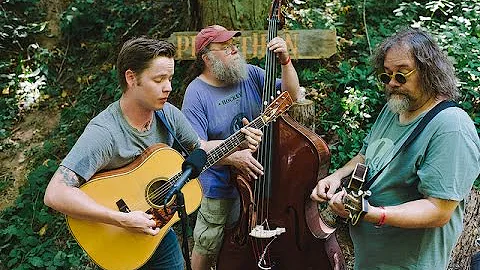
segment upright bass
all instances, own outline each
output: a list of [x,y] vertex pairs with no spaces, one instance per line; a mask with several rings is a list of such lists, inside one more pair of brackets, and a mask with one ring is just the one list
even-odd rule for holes
[[[222,247],[217,260],[217,270],[289,269],[308,269],[327,270],[334,269],[333,253],[337,253],[340,259],[335,269],[343,269],[344,262],[334,234],[325,239],[316,238],[309,230],[306,222],[305,205],[309,200],[309,196],[319,179],[327,175],[330,162],[330,153],[328,147],[321,137],[298,123],[288,116],[282,115],[271,125],[264,129],[264,138],[258,150],[257,158],[264,168],[264,175],[255,181],[249,181],[247,176],[237,175],[235,179],[241,198],[240,219],[233,229],[226,229]],[[276,96],[275,79],[277,60],[274,53],[267,50],[265,67],[266,73],[262,104],[267,104]],[[270,11],[267,42],[276,37],[280,22],[283,18],[281,12],[281,0],[274,0]]]

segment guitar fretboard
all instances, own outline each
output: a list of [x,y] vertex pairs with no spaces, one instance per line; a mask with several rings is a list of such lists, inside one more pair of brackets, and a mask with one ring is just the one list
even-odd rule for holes
[[[216,147],[207,153],[207,160],[205,165],[202,170],[202,172],[204,171],[229,154],[238,146],[245,141],[245,134],[239,130]],[[258,129],[260,129],[266,125],[261,115],[248,124],[246,127],[252,127]]]
[[[239,130],[216,147],[207,153],[207,161],[202,169],[202,173],[203,172],[220,160],[234,151],[236,147],[245,141],[245,134]],[[252,127],[257,129],[261,129],[268,123],[264,121],[262,115],[255,119],[246,126],[244,127]],[[170,186],[173,186],[182,174],[182,170],[170,178],[168,182]]]
[[[265,110],[261,115],[249,123],[246,127],[251,127],[257,129],[262,129],[270,122],[287,110],[291,106],[293,102],[288,92],[284,92],[274,100]],[[240,129],[207,153],[207,159],[205,164],[203,167],[201,172],[203,172],[223,158],[231,153],[241,144],[246,140],[245,135]],[[171,188],[175,184],[182,174],[182,170],[174,175],[167,181]]]

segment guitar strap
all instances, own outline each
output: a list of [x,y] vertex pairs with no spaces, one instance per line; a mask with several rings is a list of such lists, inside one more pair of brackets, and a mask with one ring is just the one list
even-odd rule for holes
[[190,153],[180,142],[175,135],[175,134],[167,119],[163,110],[164,109],[157,111],[155,111],[156,116],[159,118],[166,128],[168,130],[169,134],[171,137],[170,142],[172,138],[173,140],[172,148],[176,149],[181,151],[184,156],[188,156]]
[[438,113],[447,108],[452,107],[458,107],[458,104],[452,101],[443,100],[439,103],[426,114],[407,139],[403,144],[397,151],[393,156],[391,160],[383,165],[383,166],[362,188],[363,192],[367,190],[371,187],[374,182],[387,166],[395,157],[410,145],[417,136],[417,135],[421,133],[425,127]]
[[[182,221],[182,252],[184,259],[186,262],[186,269],[191,270],[190,262],[189,253],[187,230],[186,228],[189,227],[188,222],[187,214],[181,210],[177,210],[180,217]],[[173,137],[174,142],[173,143],[172,148],[183,151],[183,156],[188,156],[190,153],[180,142],[175,135],[175,134],[166,117],[163,109],[155,112],[156,116],[160,119],[168,131],[170,136]],[[182,209],[185,210],[185,208]]]

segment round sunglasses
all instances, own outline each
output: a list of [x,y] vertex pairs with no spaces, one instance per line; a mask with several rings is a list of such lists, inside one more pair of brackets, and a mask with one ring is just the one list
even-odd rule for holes
[[392,78],[396,78],[395,79],[398,83],[402,84],[406,83],[407,79],[407,77],[411,75],[416,69],[414,69],[409,72],[405,74],[401,72],[395,72],[392,74],[382,73],[378,75],[378,78],[382,83],[387,84],[391,81]]

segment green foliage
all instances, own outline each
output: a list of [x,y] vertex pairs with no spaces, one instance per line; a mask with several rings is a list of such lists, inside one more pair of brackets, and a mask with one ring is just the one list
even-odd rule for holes
[[84,264],[88,264],[88,260],[83,253],[78,248],[76,242],[68,237],[69,233],[65,223],[63,217],[58,215],[52,215],[51,210],[43,204],[43,192],[45,185],[53,174],[57,167],[56,163],[51,160],[47,160],[44,164],[39,166],[29,174],[28,183],[24,188],[14,207],[9,208],[2,212],[0,219],[0,263],[7,269],[63,269]]
[[[468,112],[476,124],[478,132],[480,129],[480,116],[479,112],[480,98],[480,63],[477,61],[472,61],[472,59],[480,59],[480,26],[477,18],[480,16],[480,5],[475,5],[474,1],[466,1],[451,8],[451,15],[446,22],[431,21],[432,28],[437,29],[437,33],[438,40],[441,45],[448,53],[453,58],[460,83],[460,89],[462,93],[461,104],[464,109]],[[454,11],[462,11],[462,13],[455,15]]]
[[[35,105],[40,101],[45,98],[45,87],[49,78],[52,76],[48,66],[48,62],[52,56],[48,51],[40,47],[36,43],[32,43],[35,35],[41,33],[45,30],[46,22],[30,21],[37,18],[34,14],[41,14],[41,12],[36,13],[33,7],[37,1],[6,1],[0,10],[0,58],[0,88],[1,92],[0,107],[0,139],[8,137],[10,128],[18,119],[22,111],[26,110]],[[25,8],[17,8],[20,6]]]
[[334,13],[340,3],[337,1],[333,1],[329,3],[325,3],[321,1],[294,1],[293,3],[289,3],[287,8],[289,12],[285,14],[287,24],[289,28],[298,29],[335,29],[335,19],[336,15]]
[[0,177],[0,194],[1,194],[5,191],[6,191],[8,187],[9,187],[13,184],[15,180],[11,172],[4,172]]
[[[88,42],[95,42],[98,40],[105,42],[113,43],[117,48],[116,44],[133,36],[141,35],[158,36],[163,37],[175,27],[181,27],[179,20],[167,22],[164,26],[164,20],[183,16],[175,13],[178,9],[186,4],[185,1],[178,2],[174,1],[134,1],[112,0],[102,0],[98,1],[90,0],[74,0],[62,17],[62,31],[71,41]],[[163,28],[166,24],[169,28]]]
[[325,135],[332,151],[332,170],[341,166],[361,149],[361,141],[376,117],[384,103],[382,89],[377,83],[369,62],[370,55],[375,46],[386,37],[407,26],[420,26],[435,35],[441,47],[453,60],[456,68],[462,94],[461,105],[470,115],[480,131],[479,100],[480,90],[479,86],[480,63],[471,60],[480,58],[479,24],[480,6],[478,0],[471,0],[454,3],[450,1],[425,1],[421,3],[414,1],[370,1],[338,0],[334,1],[295,2],[304,10],[293,13],[299,16],[304,15],[308,18],[298,18],[288,26],[295,28],[308,28],[315,25],[310,22],[317,19],[316,11],[321,10],[323,16],[320,20],[327,26],[334,22],[338,38],[337,47],[338,53],[327,61],[320,61],[318,65],[303,61],[296,65],[302,85],[307,85],[312,87],[306,96],[316,101],[318,115],[317,124],[319,133]]

